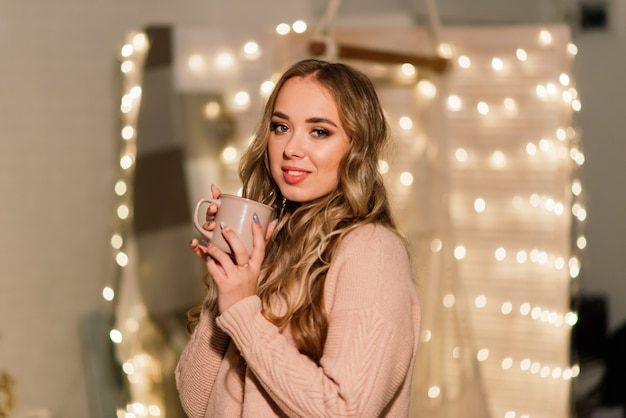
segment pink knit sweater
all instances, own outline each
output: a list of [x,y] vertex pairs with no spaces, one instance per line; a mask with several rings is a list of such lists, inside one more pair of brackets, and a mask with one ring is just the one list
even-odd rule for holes
[[368,225],[351,232],[341,244],[326,278],[325,301],[329,324],[327,339],[319,366],[298,351],[294,345],[288,330],[280,331],[262,316],[260,299],[255,295],[242,300],[217,317],[209,311],[203,311],[199,323],[180,359],[175,374],[181,402],[190,418],[215,417],[407,417],[409,413],[410,387],[419,334],[420,311],[416,290],[411,278],[410,260],[400,239],[385,227]]

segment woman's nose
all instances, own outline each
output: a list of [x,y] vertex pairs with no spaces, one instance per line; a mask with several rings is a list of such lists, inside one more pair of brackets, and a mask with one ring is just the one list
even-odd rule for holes
[[284,154],[286,158],[302,158],[305,154],[305,147],[304,134],[298,131],[294,131],[293,135],[291,136],[289,140],[285,145]]

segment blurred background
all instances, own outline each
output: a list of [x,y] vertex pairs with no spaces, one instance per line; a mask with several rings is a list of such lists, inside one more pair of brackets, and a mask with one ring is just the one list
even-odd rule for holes
[[[125,80],[120,73],[120,57],[130,35],[151,28],[199,27],[225,34],[246,30],[266,34],[282,23],[303,20],[312,28],[323,18],[328,3],[305,0],[258,2],[242,0],[185,0],[178,2],[147,0],[96,2],[61,0],[56,2],[0,0],[0,349],[0,411],[12,409],[11,417],[103,417],[133,398],[133,386],[121,370],[120,355],[110,345],[109,330],[115,326],[112,303],[103,296],[103,288],[123,282],[110,237],[119,229],[117,183],[119,179],[120,127],[124,125],[119,109]],[[626,152],[624,107],[626,62],[626,0],[530,0],[522,2],[487,0],[440,0],[436,2],[442,28],[481,28],[549,25],[565,28],[578,51],[570,68],[582,106],[572,117],[584,156],[584,166],[578,171],[584,192],[586,244],[578,251],[579,271],[570,281],[571,309],[578,314],[580,329],[575,330],[573,363],[587,361],[593,373],[583,385],[584,367],[574,380],[567,417],[603,413],[597,389],[604,377],[607,352],[614,347],[626,320],[626,281],[619,262],[626,258],[626,223],[621,218],[626,212]],[[197,282],[138,283],[124,295],[143,294],[151,319],[143,340],[160,347],[162,335],[149,327],[180,330],[168,334],[170,351],[161,354],[160,367],[171,368],[184,341],[184,307],[193,303]],[[427,2],[416,0],[343,0],[337,14],[337,24],[366,30],[401,24],[406,28],[427,29],[433,25]],[[202,271],[185,249],[192,231],[184,228],[163,236],[150,235],[151,228],[171,222],[187,222],[188,206],[175,207],[169,220],[145,215],[143,224],[135,225],[136,252],[149,251],[156,240],[182,243],[175,247],[177,260],[189,260],[189,271],[178,271],[175,265],[153,263],[146,274],[194,277]],[[168,173],[184,173],[179,160],[156,154],[165,160],[147,159],[136,180],[155,178],[164,166]],[[155,105],[168,90],[153,89],[151,98],[142,97],[153,117],[171,111]],[[233,135],[232,121],[226,116],[209,128],[216,139]],[[157,87],[172,75],[158,72],[165,62],[153,57],[153,71],[144,80]],[[177,110],[191,109],[206,98],[188,94],[177,102]],[[163,124],[138,121],[166,142]],[[230,181],[231,172],[204,172],[196,166],[196,177],[211,176]],[[176,403],[168,379],[160,383],[165,402]],[[156,184],[176,190],[181,179],[166,175]],[[144,213],[150,212],[150,198],[160,187],[145,186]],[[211,181],[205,178],[197,184],[188,184],[191,195],[203,192]],[[174,122],[191,131],[204,128],[175,118]],[[200,142],[189,145],[199,155],[206,151]],[[163,145],[158,140],[145,148],[147,154]],[[163,254],[156,250],[148,256],[163,260]],[[606,405],[608,413],[619,414],[624,412]],[[505,415],[505,411],[494,416],[511,418],[524,415]],[[177,299],[176,290],[182,288],[185,296]],[[623,368],[623,356],[614,365]],[[156,30],[155,36],[172,36]],[[173,297],[159,299],[164,291]],[[238,129],[250,130],[244,122]]]

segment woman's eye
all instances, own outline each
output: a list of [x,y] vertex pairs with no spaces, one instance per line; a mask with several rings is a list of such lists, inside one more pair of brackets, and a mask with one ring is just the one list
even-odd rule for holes
[[331,134],[330,133],[328,130],[324,129],[314,129],[312,132],[314,136],[319,137],[327,137]]
[[280,123],[274,122],[272,123],[271,124],[271,131],[275,133],[283,133],[288,131],[288,127],[285,125]]

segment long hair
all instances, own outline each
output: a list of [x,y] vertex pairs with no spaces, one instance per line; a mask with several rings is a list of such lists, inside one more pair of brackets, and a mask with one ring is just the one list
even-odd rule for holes
[[[257,293],[262,302],[262,314],[279,328],[288,327],[300,352],[318,362],[322,355],[328,326],[324,303],[324,287],[326,276],[339,245],[346,234],[359,226],[370,223],[382,224],[397,233],[383,179],[378,170],[379,159],[389,139],[389,129],[376,90],[368,77],[348,65],[312,59],[297,62],[285,72],[277,83],[267,102],[254,138],[240,161],[239,172],[243,187],[243,196],[262,202],[274,207],[280,215],[274,234],[267,246]],[[297,203],[284,199],[270,172],[268,149],[272,115],[277,97],[286,81],[295,77],[311,77],[329,92],[336,102],[340,120],[350,140],[349,150],[339,165],[339,180],[337,188],[326,195],[309,202]],[[197,323],[199,312],[196,312],[195,323],[193,316],[190,329]],[[210,307],[216,305],[209,295],[207,299]],[[209,288],[212,281],[205,280]]]

